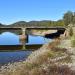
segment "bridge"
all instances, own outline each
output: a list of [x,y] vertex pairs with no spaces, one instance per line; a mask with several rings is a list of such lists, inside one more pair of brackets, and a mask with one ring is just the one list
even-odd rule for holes
[[[47,37],[47,38],[51,36],[52,39],[54,36],[59,36],[65,32],[65,27],[45,27],[45,26],[35,27],[35,26],[34,27],[24,27],[24,28],[23,27],[0,27],[0,34],[2,34],[3,32],[11,32],[11,33],[15,33],[16,35],[23,35],[23,36],[20,36],[20,38],[28,35],[40,35],[40,36],[44,36]],[[51,30],[54,30],[55,31],[55,33],[52,33],[52,31]],[[39,33],[39,31],[41,32],[42,30],[44,33]],[[28,40],[28,37],[27,37]],[[48,31],[48,32],[47,31]],[[47,32],[47,33],[46,32]],[[51,35],[50,35],[51,34]]]
[[[18,35],[25,35],[26,36],[31,34],[32,35],[37,35],[44,36],[48,38],[48,37],[53,36],[50,38],[53,38],[55,36],[59,36],[65,32],[65,27],[47,27],[43,26],[37,27],[33,26],[35,27],[0,27],[0,34],[2,34],[4,32],[9,32],[14,33]],[[55,33],[51,33],[53,32],[49,30],[55,30]],[[45,32],[43,33],[39,33],[39,31],[41,31]],[[25,36],[20,36],[20,38],[23,37]],[[46,31],[47,33],[45,33]],[[43,31],[43,30],[44,30],[45,31]],[[47,31],[48,31],[49,32],[47,32]],[[50,36],[50,34],[51,34],[51,35]],[[48,36],[45,36],[46,35]],[[27,38],[28,40],[28,37]]]
[[[52,33],[52,32],[51,33],[44,33],[44,35],[43,36],[48,38],[49,37],[52,38],[56,36],[58,37],[59,36],[65,32],[65,29],[66,29],[65,27],[25,27],[23,28],[23,27],[0,27],[0,34],[2,34],[3,32],[11,32],[11,33],[15,33],[16,35],[21,35],[21,36],[19,37],[19,39],[22,44],[23,49],[25,49],[25,43],[28,42],[28,35],[35,33],[34,35],[37,35],[40,30],[45,32],[49,30],[55,30],[56,32],[55,33]],[[23,36],[26,36],[26,38],[24,38],[24,40],[21,40],[21,39]],[[1,49],[4,49],[4,46],[0,46]],[[36,30],[36,32],[34,32]],[[10,47],[11,48],[12,46]],[[24,35],[22,36],[22,35]],[[36,32],[37,32],[37,33]],[[41,34],[42,35],[42,34]],[[28,46],[27,46],[28,47]],[[6,48],[6,47],[5,48]]]
[[0,27],[0,34],[2,34],[4,32],[9,32],[14,33],[18,35],[20,35],[25,34],[23,35],[31,33],[31,30],[54,30],[61,31],[59,30],[64,31],[65,29],[65,27],[45,27],[43,26],[37,27],[33,26],[35,27],[23,27],[25,28],[21,27]]

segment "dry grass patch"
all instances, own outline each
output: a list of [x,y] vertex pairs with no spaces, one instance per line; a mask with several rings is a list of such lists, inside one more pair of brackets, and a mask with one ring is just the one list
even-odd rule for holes
[[47,75],[75,75],[75,71],[73,71],[66,65],[60,65],[62,66],[56,65],[52,65],[48,67],[49,72],[48,73]]

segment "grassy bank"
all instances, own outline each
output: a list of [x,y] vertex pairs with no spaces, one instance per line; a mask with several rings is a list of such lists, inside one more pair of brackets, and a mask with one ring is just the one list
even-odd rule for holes
[[33,52],[32,53],[26,60],[26,61],[19,62],[17,63],[9,64],[6,66],[2,66],[0,70],[0,75],[71,75],[75,74],[75,73],[74,71],[70,69],[70,65],[72,61],[70,55],[71,55],[66,48],[62,48],[58,47],[61,43],[61,40],[57,39],[55,40],[51,43],[46,44],[44,45],[39,49]]

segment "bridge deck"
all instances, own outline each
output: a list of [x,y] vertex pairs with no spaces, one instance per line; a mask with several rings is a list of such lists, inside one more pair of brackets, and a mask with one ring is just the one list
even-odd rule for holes
[[39,26],[41,27],[0,27],[0,29],[23,29],[21,28],[30,29],[65,29],[65,27],[43,27]]

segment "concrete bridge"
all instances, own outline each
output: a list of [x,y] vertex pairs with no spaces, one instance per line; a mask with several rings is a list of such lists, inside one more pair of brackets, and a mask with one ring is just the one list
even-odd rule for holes
[[59,30],[64,31],[65,29],[65,27],[46,27],[42,26],[44,27],[24,27],[26,28],[20,27],[0,27],[0,34],[4,32],[10,32],[14,33],[18,35],[25,34],[23,35],[28,34],[29,34],[31,30],[54,30],[61,31]]
[[[9,32],[17,34],[15,35],[20,35],[19,38],[19,39],[23,46],[23,49],[25,49],[25,43],[28,42],[28,35],[32,34],[35,35],[40,34],[38,33],[40,30],[45,32],[49,30],[55,30],[57,32],[54,33],[50,32],[52,33],[48,32],[50,33],[44,33],[44,35],[42,36],[49,38],[49,37],[52,38],[56,36],[58,37],[59,36],[65,32],[65,28],[63,27],[24,27],[26,28],[20,27],[0,27],[0,34],[2,34],[4,32]],[[37,30],[36,31],[36,32],[33,31]],[[1,48],[3,48],[2,46]],[[34,33],[36,34],[33,34]],[[41,33],[41,35],[42,35],[42,34]]]
[[[24,27],[26,28],[20,27],[0,27],[0,34],[2,34],[4,32],[9,32],[14,33],[18,35],[22,35],[20,37],[20,39],[24,39],[25,41],[25,37],[28,41],[28,39],[27,35],[31,35],[29,34],[34,35],[38,35],[43,36],[47,38],[54,38],[59,36],[65,32],[65,28],[63,27]],[[53,31],[49,31],[47,30],[55,30],[57,32],[53,33],[51,32]],[[45,32],[43,33],[39,33],[39,31],[41,31]],[[49,32],[45,33],[46,31],[47,31]],[[43,31],[43,30],[44,30],[45,31]]]

